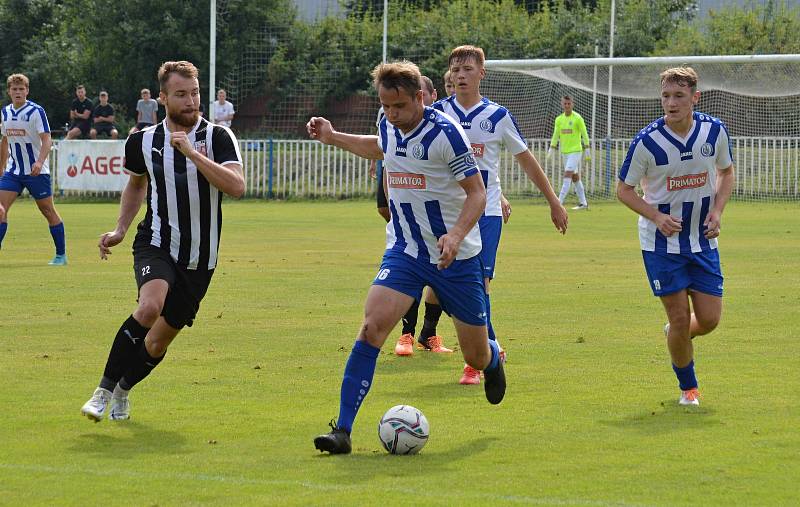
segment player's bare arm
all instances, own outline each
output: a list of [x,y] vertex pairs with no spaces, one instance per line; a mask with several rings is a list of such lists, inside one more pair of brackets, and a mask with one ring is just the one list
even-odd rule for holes
[[148,185],[147,178],[145,175],[130,175],[129,181],[122,193],[120,203],[120,213],[117,222],[116,228],[112,231],[104,233],[100,238],[98,245],[101,259],[106,259],[111,252],[111,248],[121,242],[124,238],[133,220],[137,214],[145,197]]
[[721,228],[721,216],[732,192],[735,182],[734,166],[732,165],[724,169],[717,169],[717,184],[714,205],[713,209],[708,214],[704,223],[706,227],[705,237],[708,239],[714,238],[719,236]]
[[539,163],[531,152],[527,150],[514,156],[528,177],[543,194],[550,207],[551,213],[551,220],[558,231],[565,235],[568,227],[568,215],[566,210],[554,192],[546,176]]
[[242,165],[238,163],[232,163],[220,164],[210,159],[206,156],[195,150],[186,133],[181,131],[171,133],[170,144],[176,148],[195,164],[197,168],[210,183],[223,192],[233,197],[239,198],[245,193],[245,186]]
[[0,140],[0,170],[3,170],[6,166],[8,159],[8,141],[6,137],[2,137]]
[[681,222],[681,218],[662,213],[645,201],[636,191],[634,187],[620,181],[617,187],[617,195],[618,199],[631,209],[640,215],[654,222],[659,230],[665,237],[669,237],[682,230]]
[[507,199],[504,194],[501,193],[500,197],[501,211],[504,224],[507,224],[510,218],[512,210],[510,203]]
[[446,269],[456,257],[460,245],[464,237],[475,225],[485,209],[486,203],[486,193],[482,178],[478,172],[460,181],[459,184],[467,194],[463,207],[455,224],[447,233],[439,238],[438,245],[441,255],[437,265],[438,269]]
[[377,159],[383,159],[383,154],[378,144],[378,140],[377,136],[371,135],[355,135],[339,132],[335,130],[329,120],[321,117],[312,117],[306,125],[310,138],[320,141],[324,144],[333,145],[351,152],[363,158],[379,160]]
[[36,161],[31,168],[31,176],[38,176],[50,152],[52,145],[52,141],[50,133],[41,133],[39,136],[41,140],[41,147]]

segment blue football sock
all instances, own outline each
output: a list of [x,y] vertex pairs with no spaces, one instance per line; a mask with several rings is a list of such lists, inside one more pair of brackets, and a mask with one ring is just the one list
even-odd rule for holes
[[63,222],[62,222],[54,226],[50,226],[50,232],[54,242],[56,250],[56,255],[65,255],[65,231]]
[[678,379],[680,388],[683,391],[699,387],[695,374],[694,365],[694,361],[691,361],[686,367],[680,368],[676,367],[673,363],[672,367]]
[[372,384],[376,364],[380,349],[373,346],[363,341],[356,341],[346,364],[341,387],[339,416],[337,422],[337,427],[345,430],[350,433],[357,413]]
[[4,223],[0,223],[0,247],[2,246],[2,242],[6,234],[8,226],[8,222],[2,222]]
[[496,337],[491,321],[491,312],[490,297],[488,293],[484,293],[484,298],[486,314],[487,326],[488,336],[490,341],[496,341]]
[[489,340],[489,344],[491,352],[491,359],[489,365],[483,371],[492,371],[498,367],[500,363],[500,354],[499,347],[496,341]]

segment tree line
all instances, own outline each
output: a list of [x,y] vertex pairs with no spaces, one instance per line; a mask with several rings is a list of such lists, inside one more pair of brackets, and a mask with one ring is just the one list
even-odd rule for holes
[[[25,72],[31,79],[31,98],[45,107],[54,125],[65,123],[76,84],[84,84],[92,99],[102,89],[108,90],[120,116],[131,122],[141,87],[157,91],[156,70],[164,60],[188,59],[200,67],[201,94],[208,103],[209,3],[184,0],[129,0],[122,4],[114,0],[0,0],[0,73]],[[308,110],[320,111],[329,101],[360,93],[371,93],[369,71],[382,57],[382,1],[352,0],[344,2],[346,14],[309,23],[301,21],[291,0],[218,0],[216,73],[220,84],[234,86],[232,96],[240,105],[251,94],[267,97],[267,110],[302,115]],[[451,47],[467,43],[482,46],[490,59],[594,57],[596,47],[601,56],[608,54],[610,0],[583,1],[571,0],[538,1],[506,0],[392,0],[389,13],[388,58],[410,58],[438,84]],[[615,56],[800,53],[800,7],[778,1],[729,7],[697,20],[696,2],[688,0],[617,0]]]

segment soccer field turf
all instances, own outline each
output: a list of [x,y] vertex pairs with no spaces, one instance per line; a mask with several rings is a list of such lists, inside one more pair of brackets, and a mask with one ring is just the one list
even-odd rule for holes
[[[67,229],[69,265],[65,268],[48,267],[53,247],[44,221],[29,199],[14,205],[0,258],[0,505],[461,505],[470,503],[560,505],[798,505],[800,469],[800,292],[800,231],[797,204],[729,204],[720,241],[726,292],[722,323],[713,334],[694,340],[702,399],[698,410],[677,407],[678,390],[664,344],[662,305],[649,293],[638,246],[635,215],[618,203],[593,204],[589,212],[571,212],[569,233],[563,238],[553,230],[547,207],[514,200],[514,214],[502,237],[491,309],[498,337],[509,352],[507,397],[498,407],[488,405],[482,387],[457,385],[463,363],[460,354],[393,356],[397,328],[379,358],[374,384],[355,423],[352,456],[328,456],[314,450],[312,440],[337,413],[341,373],[361,320],[364,297],[384,251],[383,226],[371,202],[226,202],[219,266],[194,326],[179,334],[162,365],[132,392],[132,420],[94,424],[78,413],[98,382],[113,335],[136,305],[130,248],[134,229],[106,263],[97,258],[97,236],[115,226],[118,204],[59,204]],[[431,440],[418,456],[389,456],[381,449],[376,424],[386,408],[402,403],[417,406],[431,422]],[[440,329],[448,346],[455,343],[452,324],[444,317]]]

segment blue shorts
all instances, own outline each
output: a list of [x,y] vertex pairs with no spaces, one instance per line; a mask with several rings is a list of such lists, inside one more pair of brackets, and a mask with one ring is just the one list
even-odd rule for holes
[[482,244],[482,248],[480,255],[483,265],[484,278],[494,279],[494,275],[496,258],[503,225],[502,216],[484,216],[479,219],[479,227]]
[[422,296],[422,289],[429,285],[435,292],[442,308],[446,313],[468,324],[478,326],[486,325],[486,311],[484,301],[485,289],[482,275],[483,271],[480,255],[464,260],[455,260],[447,269],[439,270],[436,265],[425,261],[419,261],[404,253],[391,250],[386,250],[378,273],[374,280],[373,285],[385,286],[412,297],[419,301]]
[[651,287],[655,296],[665,296],[684,289],[688,289],[715,296],[722,297],[723,293],[723,276],[721,270],[718,249],[713,249],[707,251],[683,254],[678,254],[642,251],[646,271]]
[[22,193],[23,189],[27,188],[31,196],[37,200],[46,198],[52,195],[51,181],[50,174],[39,174],[38,176],[22,175],[13,174],[9,172],[5,172],[0,179],[0,190],[16,192],[18,195]]

